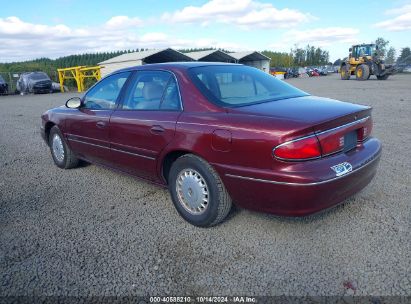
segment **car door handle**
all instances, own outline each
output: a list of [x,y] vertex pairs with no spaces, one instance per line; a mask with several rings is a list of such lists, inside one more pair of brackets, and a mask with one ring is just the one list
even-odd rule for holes
[[96,123],[96,126],[99,128],[105,128],[107,124],[105,123],[107,122],[99,121]]
[[154,125],[150,130],[150,132],[154,134],[158,134],[164,132],[165,130],[162,126],[156,125]]

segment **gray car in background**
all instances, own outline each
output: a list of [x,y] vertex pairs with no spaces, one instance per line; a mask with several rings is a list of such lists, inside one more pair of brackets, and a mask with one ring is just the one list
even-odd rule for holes
[[18,93],[23,94],[27,94],[32,93],[36,94],[41,93],[50,93],[53,91],[52,86],[52,82],[50,78],[46,73],[42,72],[30,72],[21,74],[19,79],[16,85]]

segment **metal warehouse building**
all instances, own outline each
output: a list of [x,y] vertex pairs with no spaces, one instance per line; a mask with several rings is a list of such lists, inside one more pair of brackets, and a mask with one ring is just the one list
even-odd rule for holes
[[193,61],[218,62],[239,63],[255,67],[269,73],[270,62],[270,58],[256,51],[246,52],[228,53],[218,50],[212,50],[186,53],[184,54],[176,50],[169,48],[161,50],[153,50],[138,52],[124,54],[99,63],[100,66],[102,66],[101,73],[103,77],[110,73],[123,68],[146,64],[170,62]]
[[220,62],[235,63],[237,62],[236,58],[235,58],[229,54],[219,50],[208,50],[206,51],[202,51],[185,53],[189,56],[194,60],[198,61],[211,62]]
[[138,52],[128,53],[120,55],[99,63],[100,66],[102,66],[101,73],[103,77],[110,73],[123,68],[146,64],[157,63],[171,62],[186,61],[194,61],[191,57],[170,48],[160,50],[151,50]]
[[255,67],[268,73],[269,73],[270,67],[270,58],[256,51],[251,51],[249,52],[243,52],[229,53],[229,56],[230,55],[236,59],[238,63]]

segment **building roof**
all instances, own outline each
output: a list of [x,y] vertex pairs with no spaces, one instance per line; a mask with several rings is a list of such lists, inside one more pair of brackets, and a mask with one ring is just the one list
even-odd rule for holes
[[266,56],[259,52],[255,51],[245,51],[247,52],[242,52],[228,53],[237,60],[242,61],[249,61],[266,60],[270,60],[270,58]]
[[99,63],[99,65],[131,61],[135,61],[142,60],[146,63],[162,62],[185,61],[191,61],[192,58],[182,53],[170,48],[158,50],[150,50],[123,54],[104,61]]
[[236,61],[236,58],[235,58],[229,54],[219,50],[208,50],[204,51],[200,51],[185,53],[193,59],[199,61],[223,62],[227,62]]
[[173,62],[157,63],[141,65],[134,65],[117,70],[118,71],[123,71],[146,70],[157,70],[155,69],[165,70],[169,69],[172,70],[186,70],[192,68],[198,67],[215,66],[242,66],[242,64],[235,63],[217,62],[212,62],[192,61],[186,62]]

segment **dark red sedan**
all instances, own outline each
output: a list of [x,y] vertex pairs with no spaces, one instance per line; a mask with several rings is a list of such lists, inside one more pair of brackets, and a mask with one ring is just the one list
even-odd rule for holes
[[233,64],[191,62],[147,65],[120,70],[104,78],[85,93],[81,99],[69,99],[65,106],[49,110],[42,115],[42,136],[50,147],[55,164],[61,168],[73,168],[82,160],[107,166],[161,185],[168,187],[175,207],[184,219],[197,226],[210,226],[221,222],[229,212],[232,202],[242,207],[285,216],[303,216],[331,207],[364,188],[375,175],[381,152],[381,142],[371,136],[372,123],[370,107],[312,96],[255,68]]

